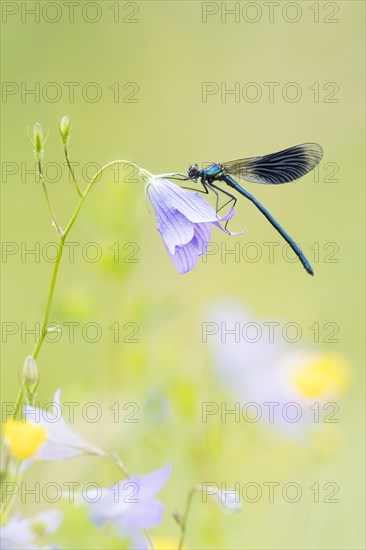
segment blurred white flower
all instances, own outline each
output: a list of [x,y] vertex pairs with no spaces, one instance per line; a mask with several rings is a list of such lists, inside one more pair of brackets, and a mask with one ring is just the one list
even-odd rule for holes
[[[35,539],[39,536],[48,535],[54,533],[59,527],[62,522],[63,517],[62,512],[55,510],[49,510],[39,514],[35,517],[31,519],[24,518],[19,514],[14,515],[9,522],[1,527],[1,532],[0,536],[1,544],[1,548],[5,550],[32,550],[42,548],[34,544]],[[54,548],[55,546],[42,547],[44,550]]]

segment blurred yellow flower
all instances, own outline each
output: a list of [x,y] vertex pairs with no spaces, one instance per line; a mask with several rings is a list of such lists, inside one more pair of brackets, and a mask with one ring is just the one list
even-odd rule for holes
[[294,374],[294,381],[297,388],[305,397],[319,397],[331,393],[338,393],[346,388],[348,380],[348,370],[346,365],[341,358],[334,354],[325,354],[312,362],[302,364]]
[[[163,538],[158,538],[153,541],[155,550],[177,550],[179,546],[179,541],[175,539]],[[187,548],[183,545],[182,549],[184,550]]]
[[47,430],[42,426],[37,426],[27,421],[9,420],[4,425],[4,434],[11,452],[15,458],[24,459],[28,458],[34,455],[39,448],[46,440]]

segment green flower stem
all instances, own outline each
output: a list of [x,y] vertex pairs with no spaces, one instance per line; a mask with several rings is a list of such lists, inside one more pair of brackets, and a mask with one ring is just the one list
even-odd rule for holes
[[154,544],[152,540],[151,536],[148,530],[146,529],[145,528],[144,533],[145,537],[147,540],[150,547],[150,550],[155,550]]
[[45,195],[47,204],[50,211],[53,222],[61,238],[62,234],[62,230],[57,220],[50,201],[47,190],[46,185],[45,179],[43,174],[42,165],[40,160],[38,160],[38,169],[43,188]]
[[[102,167],[95,175],[89,183],[78,204],[65,230],[62,233],[53,215],[54,222],[58,228],[60,236],[60,241],[58,246],[58,250],[54,265],[48,296],[41,334],[39,340],[34,349],[32,356],[36,360],[37,358],[47,333],[47,328],[56,282],[65,242],[67,237],[75,222],[86,199],[94,185],[105,171],[111,167],[118,164],[134,166],[139,171],[142,178],[145,182],[151,176],[149,172],[138,167],[135,163],[124,160],[117,160],[109,163]],[[23,377],[20,391],[18,394],[14,411],[12,418],[15,419],[17,416],[24,397],[24,392],[25,381]],[[45,189],[44,180],[42,181]],[[39,165],[41,174],[41,165]],[[52,216],[53,213],[50,206]]]
[[[2,491],[1,497],[0,512],[0,525],[4,525],[11,510],[15,501],[15,494],[6,494],[8,493],[3,494],[3,483],[1,483]],[[21,475],[19,471],[19,468],[21,461],[18,461],[16,465],[16,473],[12,477],[11,481],[16,485],[14,486],[19,486],[20,478],[21,480]]]
[[67,165],[72,178],[74,184],[78,193],[79,197],[82,198],[84,194],[80,188],[76,180],[73,168],[72,167],[70,162],[69,157],[67,146],[67,144],[65,144],[64,147],[64,153]]
[[110,459],[123,473],[126,478],[130,478],[130,475],[126,467],[116,453],[112,452],[113,453],[105,453],[106,458]]
[[186,532],[188,518],[190,511],[193,498],[194,494],[197,492],[201,492],[202,489],[201,486],[194,486],[190,491],[187,498],[186,506],[184,514],[182,519],[180,523],[181,531],[181,535],[179,543],[178,550],[182,550]]

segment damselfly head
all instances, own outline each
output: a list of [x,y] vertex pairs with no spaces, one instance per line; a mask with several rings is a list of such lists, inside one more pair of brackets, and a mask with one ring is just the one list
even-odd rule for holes
[[196,164],[192,165],[190,165],[188,171],[188,177],[193,180],[197,180],[199,176],[199,174],[198,165]]

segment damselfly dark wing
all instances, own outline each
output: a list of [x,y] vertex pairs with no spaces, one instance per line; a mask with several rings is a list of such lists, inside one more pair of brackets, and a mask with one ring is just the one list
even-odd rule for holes
[[293,181],[303,176],[315,168],[320,161],[323,155],[323,151],[321,146],[315,143],[306,143],[300,145],[294,146],[287,149],[260,157],[255,157],[226,162],[222,163],[227,173],[237,178],[241,178],[247,181],[262,184],[281,184]]

